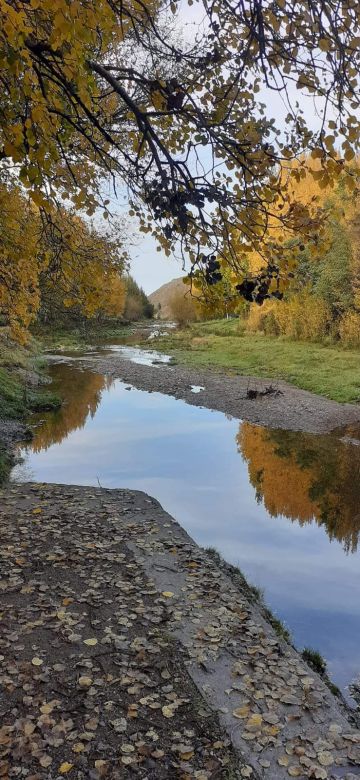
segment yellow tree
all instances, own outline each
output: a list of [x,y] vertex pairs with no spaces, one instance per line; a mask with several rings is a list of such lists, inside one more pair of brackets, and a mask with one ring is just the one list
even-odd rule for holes
[[53,212],[50,221],[44,222],[39,208],[29,200],[20,187],[9,182],[0,184],[0,323],[10,327],[13,335],[23,340],[27,329],[40,313],[43,319],[50,319],[67,309],[74,309],[84,317],[119,316],[123,313],[125,301],[125,285],[122,277],[127,261],[125,246],[125,229],[122,224],[115,232],[109,229],[100,232],[79,216],[62,209]]
[[76,214],[61,210],[55,214],[50,223],[46,225],[41,239],[47,251],[48,264],[40,279],[41,297],[40,319],[47,321],[67,313],[91,319],[97,317],[120,317],[124,311],[125,301],[125,282],[123,276],[127,260],[127,254],[124,247],[124,225],[116,231],[101,232]]
[[12,187],[2,183],[0,187],[0,316],[2,325],[10,325],[13,335],[23,340],[24,333],[35,316],[40,302],[39,285],[39,274],[46,268],[48,261],[48,256],[45,248],[39,246],[39,224],[37,210],[22,194],[18,187]]
[[[320,160],[319,181],[325,187],[342,167],[349,187],[357,186],[350,166],[360,138],[357,112],[359,105],[360,40],[359,7],[353,0],[345,0],[340,6],[328,0],[318,3],[306,0],[294,4],[291,0],[236,1],[200,0],[208,20],[201,41],[180,43],[169,38],[163,3],[149,0],[87,0],[0,0],[0,58],[2,86],[0,140],[1,156],[8,166],[15,166],[34,202],[45,209],[60,196],[71,199],[75,207],[92,212],[98,203],[108,208],[102,176],[119,177],[129,190],[134,212],[138,215],[143,231],[153,230],[167,253],[179,244],[199,271],[209,271],[209,257],[221,254],[225,242],[236,272],[236,256],[231,245],[232,225],[237,224],[244,253],[261,251],[271,218],[275,219],[290,231],[318,232],[319,223],[281,191],[281,165],[308,150]],[[261,301],[266,291],[277,293],[287,277],[287,267],[281,275],[282,256],[271,241],[267,248],[269,269],[254,287],[245,284],[240,271],[238,293]],[[283,134],[264,108],[261,90],[281,93],[289,107]],[[291,96],[290,86],[297,88],[302,102],[319,98],[320,126],[314,131]],[[175,16],[180,6],[180,0],[173,0],[169,7]]]

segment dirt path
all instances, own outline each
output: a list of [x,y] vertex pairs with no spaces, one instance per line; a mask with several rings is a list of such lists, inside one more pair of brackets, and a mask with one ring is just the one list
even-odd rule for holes
[[251,602],[244,587],[215,565],[210,555],[200,549],[155,500],[140,492],[50,485],[23,484],[10,486],[0,494],[1,544],[0,606],[3,626],[0,641],[0,777],[25,777],[29,780],[56,780],[64,776],[78,780],[132,778],[174,780],[234,780],[238,778],[286,780],[290,777],[351,780],[360,776],[360,734],[352,728],[342,707],[319,677],[309,669],[297,653],[274,633],[258,605]]
[[[109,357],[77,358],[75,362],[84,364],[87,368],[119,378],[138,388],[153,392],[159,392],[183,399],[189,403],[220,411],[238,418],[270,427],[317,433],[324,433],[351,424],[360,424],[360,405],[342,404],[294,387],[281,381],[262,380],[244,376],[234,376],[180,366],[157,365],[147,366],[134,363],[115,353]],[[263,392],[270,384],[280,392],[270,395],[248,398],[248,390]],[[205,388],[198,393],[191,391],[191,386],[201,386]]]

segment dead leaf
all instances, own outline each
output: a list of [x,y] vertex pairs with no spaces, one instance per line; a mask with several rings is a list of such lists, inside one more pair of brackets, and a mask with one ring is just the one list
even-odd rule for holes
[[93,682],[92,678],[85,676],[81,676],[79,679],[78,683],[80,687],[82,687],[86,688],[91,686]]
[[333,762],[334,764],[334,758],[332,754],[328,751],[323,751],[318,754],[318,759],[319,763],[323,766],[330,766]]
[[278,758],[278,761],[277,761],[280,766],[288,766],[289,762],[289,760],[288,756],[284,755],[283,755]]
[[243,719],[247,717],[248,717],[249,713],[250,710],[249,705],[243,705],[233,711],[233,716],[239,719]]
[[75,753],[81,753],[85,748],[85,747],[84,743],[80,742],[73,744],[72,751]]
[[165,754],[163,750],[159,749],[158,750],[154,750],[151,754],[152,757],[156,759],[158,759],[162,758]]
[[162,707],[162,712],[163,716],[167,718],[171,718],[174,717],[174,710],[170,707],[166,705]]
[[54,708],[54,705],[50,703],[46,703],[40,707],[40,710],[42,714],[50,714]]
[[42,659],[38,657],[34,657],[31,662],[32,664],[33,665],[37,667],[37,666],[41,666],[43,663],[43,659]]
[[60,774],[66,774],[71,771],[72,767],[73,769],[74,764],[67,762],[63,762],[60,766],[58,772],[59,770]]
[[47,755],[44,754],[39,760],[40,765],[45,768],[49,767],[51,765],[52,761],[53,760],[51,756]]
[[134,758],[133,756],[129,756],[125,755],[121,757],[121,762],[125,765],[130,765],[134,762]]

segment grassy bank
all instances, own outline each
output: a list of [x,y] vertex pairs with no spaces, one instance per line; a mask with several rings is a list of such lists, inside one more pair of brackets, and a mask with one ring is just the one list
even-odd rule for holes
[[13,463],[12,452],[12,447],[18,435],[21,436],[23,429],[20,424],[24,422],[28,414],[33,411],[39,411],[58,407],[61,403],[59,398],[44,388],[46,380],[37,344],[33,339],[26,346],[22,346],[13,341],[10,337],[7,329],[3,328],[0,331],[0,484],[5,481]]
[[89,322],[86,326],[82,325],[70,327],[64,327],[56,328],[52,326],[33,329],[33,334],[37,341],[41,344],[42,348],[48,351],[55,350],[59,350],[80,351],[90,344],[115,341],[128,339],[132,334],[139,333],[139,330],[151,327],[151,321],[147,320],[148,321],[131,324],[115,323],[99,323]]
[[316,343],[292,341],[283,337],[278,338],[246,333],[238,320],[223,320],[195,324],[183,330],[177,331],[156,340],[156,348],[173,355],[177,362],[192,366],[274,380],[283,379],[299,387],[341,402],[358,402],[360,398],[360,352],[334,345],[328,346]]

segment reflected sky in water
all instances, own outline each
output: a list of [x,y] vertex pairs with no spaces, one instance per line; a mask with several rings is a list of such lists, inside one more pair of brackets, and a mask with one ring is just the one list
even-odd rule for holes
[[[143,490],[154,496],[190,533],[202,546],[215,546],[227,560],[239,566],[251,582],[264,589],[267,602],[288,625],[298,647],[313,646],[328,659],[330,675],[343,689],[360,671],[360,553],[358,548],[360,492],[360,447],[341,441],[340,436],[321,436],[269,430],[227,418],[224,414],[192,406],[164,395],[131,389],[121,381],[63,364],[51,367],[55,390],[60,387],[65,403],[60,410],[33,418],[37,426],[34,441],[22,451],[24,462],[13,470],[13,479],[115,487],[125,487]],[[349,435],[356,440],[358,433],[350,430]]]

